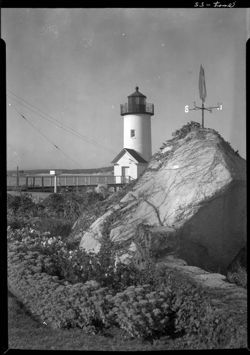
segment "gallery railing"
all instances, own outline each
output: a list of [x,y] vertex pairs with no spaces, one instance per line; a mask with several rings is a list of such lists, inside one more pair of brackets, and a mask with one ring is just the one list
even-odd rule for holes
[[150,103],[142,104],[131,104],[125,103],[120,105],[121,115],[131,114],[138,113],[154,115],[154,104]]

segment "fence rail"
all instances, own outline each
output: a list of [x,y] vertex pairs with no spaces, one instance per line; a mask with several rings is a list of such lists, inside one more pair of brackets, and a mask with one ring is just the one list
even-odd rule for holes
[[[117,184],[127,184],[133,179],[129,176],[99,175],[58,175],[56,178],[56,185],[59,187],[84,186],[96,186],[100,184],[114,185]],[[39,187],[50,187],[54,186],[54,176],[32,175],[27,175],[25,176],[19,176],[18,178],[15,176],[7,176],[7,188],[16,187],[32,188]]]

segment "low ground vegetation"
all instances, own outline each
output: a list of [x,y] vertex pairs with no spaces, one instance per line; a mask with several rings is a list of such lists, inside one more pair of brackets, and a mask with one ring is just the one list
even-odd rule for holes
[[[196,131],[198,134],[200,138],[205,138],[205,132],[207,129],[202,128],[202,127],[199,122],[193,121],[191,121],[186,124],[180,129],[172,133],[173,138],[174,136],[173,140],[182,139],[186,137],[188,133],[189,133],[192,131]],[[221,139],[221,143],[220,144],[224,146],[225,149],[234,153],[239,156],[238,151],[235,151],[231,145],[230,142],[224,140],[217,130],[216,132],[217,134]]]
[[82,196],[54,194],[36,205],[28,195],[8,199],[8,273],[10,289],[38,321],[45,326],[57,329],[80,329],[86,334],[106,334],[114,329],[118,329],[123,332],[125,338],[143,339],[160,346],[170,344],[172,348],[208,348],[245,347],[240,325],[234,322],[230,311],[226,314],[212,304],[205,291],[185,278],[176,271],[174,272],[149,260],[140,272],[134,264],[126,265],[116,262],[115,249],[108,237],[108,225],[107,233],[103,235],[102,245],[99,254],[87,254],[69,239],[72,225],[80,214],[92,207],[95,212],[95,217],[121,196],[124,191],[118,193],[104,200],[94,193]]
[[227,269],[227,280],[238,285],[242,287],[247,288],[247,254],[246,247],[243,247],[238,253],[231,263],[230,264]]

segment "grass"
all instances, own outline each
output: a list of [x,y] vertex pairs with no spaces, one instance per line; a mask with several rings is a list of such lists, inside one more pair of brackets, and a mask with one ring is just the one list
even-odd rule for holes
[[173,349],[174,345],[172,340],[168,344],[163,341],[152,344],[148,342],[136,339],[124,339],[122,336],[122,331],[116,328],[110,330],[110,332],[103,335],[92,335],[86,334],[80,329],[51,329],[39,323],[25,310],[20,302],[9,292],[8,299],[8,322],[9,344],[9,348],[14,349],[23,349],[56,350],[86,350],[119,351],[148,351]]

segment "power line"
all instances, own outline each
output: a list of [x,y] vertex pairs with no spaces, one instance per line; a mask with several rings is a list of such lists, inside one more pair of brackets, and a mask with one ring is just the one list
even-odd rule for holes
[[[77,135],[75,133],[70,131],[66,128],[61,125],[61,126],[56,124],[53,120],[46,117],[41,116],[41,114],[39,114],[41,117],[49,122],[50,122],[56,126],[56,127],[64,129],[66,132],[74,134],[76,137]],[[17,103],[22,105],[26,108],[27,108],[31,111],[36,112],[34,113],[38,114],[35,110],[29,107],[24,106],[27,105],[22,103],[23,102],[19,103],[17,100]],[[80,138],[79,136],[78,138]]]
[[[40,113],[36,112],[35,113],[42,117],[44,119],[45,119],[53,124],[59,128],[60,128],[82,140],[95,145],[99,145],[102,149],[103,148],[113,152],[111,153],[114,153],[114,151],[104,146],[98,142],[81,134],[70,127],[65,125],[61,125],[63,124],[51,116],[45,113],[39,109],[37,108],[35,108],[35,110],[42,112],[42,116]],[[33,111],[34,113],[34,109],[31,109],[30,107],[27,107],[28,109]],[[20,97],[19,100],[24,100],[22,101],[28,102]],[[34,106],[28,103],[30,106],[34,107]],[[56,122],[60,125],[58,125],[54,122]],[[22,102],[20,103],[23,105],[24,105]],[[43,116],[46,115],[47,117]],[[49,116],[49,120],[48,118]]]
[[41,135],[51,144],[65,156],[73,162],[79,167],[79,162],[73,159],[67,154],[57,145],[53,142],[44,134],[32,123],[21,113],[16,109],[14,105],[12,105],[12,106],[17,113],[19,115]]
[[[72,134],[78,138],[91,144],[96,145],[113,153],[117,153],[112,149],[107,147],[92,138],[87,137],[84,135],[76,131],[71,127],[66,125],[64,125],[59,121],[50,115],[33,105],[10,90],[6,90],[8,91],[15,97],[11,99],[16,100],[17,102],[25,107],[34,112],[41,117],[46,120],[53,124],[57,127],[62,129],[67,132]],[[22,102],[18,102],[17,100],[19,100]]]

